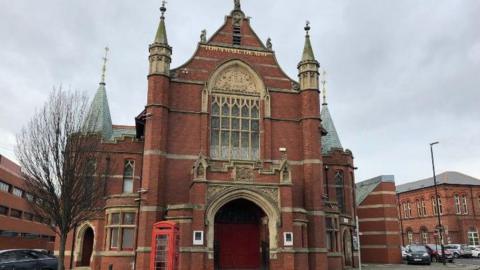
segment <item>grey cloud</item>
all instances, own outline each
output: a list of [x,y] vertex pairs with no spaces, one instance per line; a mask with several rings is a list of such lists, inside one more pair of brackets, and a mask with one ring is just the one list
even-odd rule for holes
[[[358,181],[381,174],[396,174],[398,183],[429,176],[431,172],[428,143],[433,140],[441,140],[436,152],[439,171],[455,169],[480,178],[480,127],[479,123],[480,77],[480,29],[477,25],[480,14],[480,2],[475,0],[452,1],[378,0],[355,1],[317,0],[288,1],[284,0],[259,1],[243,0],[242,6],[262,40],[271,37],[280,64],[292,78],[296,78],[296,68],[303,47],[304,25],[306,19],[312,21],[312,41],[316,56],[328,73],[329,105],[343,145],[353,150],[358,168],[357,175]],[[53,86],[60,85],[86,91],[93,96],[100,78],[101,60],[105,44],[112,48],[107,73],[107,88],[114,124],[133,124],[133,119],[145,106],[148,45],[153,38],[159,19],[159,1],[102,0],[98,1],[60,1],[0,0],[0,132],[0,153],[13,156],[9,151],[13,146],[15,133],[27,122],[36,107],[40,106]],[[172,67],[181,65],[191,57],[196,47],[201,29],[207,29],[209,35],[213,34],[223,22],[224,16],[232,9],[233,1],[217,0],[179,0],[168,3],[167,20],[168,37],[174,51]]]

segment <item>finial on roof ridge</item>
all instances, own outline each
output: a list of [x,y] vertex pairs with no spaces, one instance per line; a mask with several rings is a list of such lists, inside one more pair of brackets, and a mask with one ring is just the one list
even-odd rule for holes
[[161,13],[161,18],[163,19],[165,18],[164,15],[167,10],[166,7],[167,1],[163,0],[162,3],[162,5],[160,9]]
[[103,65],[102,69],[101,82],[99,83],[104,84],[105,84],[106,67],[108,59],[107,57],[108,55],[109,50],[108,46],[106,47],[105,48],[105,54],[103,58],[102,57],[103,61]]
[[234,10],[241,10],[241,4],[240,0],[234,0]]
[[327,72],[324,70],[323,69],[322,76],[323,77],[321,82],[323,86],[322,89],[323,98],[323,102],[322,105],[328,105],[327,100],[327,92],[326,85],[327,81],[326,80],[326,76]]

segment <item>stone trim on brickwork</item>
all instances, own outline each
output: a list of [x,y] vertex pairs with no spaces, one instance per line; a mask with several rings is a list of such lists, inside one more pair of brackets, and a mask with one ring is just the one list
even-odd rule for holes
[[381,208],[396,208],[398,207],[394,204],[374,204],[372,205],[362,205],[358,206],[358,209],[364,209]]
[[361,232],[360,235],[399,235],[400,233],[400,231],[363,231],[365,232]]
[[379,218],[368,218],[358,219],[359,222],[371,222],[384,221],[388,221],[397,222],[400,220],[397,218],[390,218],[386,217],[383,217]]

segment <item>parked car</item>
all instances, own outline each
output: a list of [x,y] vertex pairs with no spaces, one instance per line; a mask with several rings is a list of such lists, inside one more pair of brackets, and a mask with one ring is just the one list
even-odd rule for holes
[[479,258],[480,258],[480,247],[476,247],[478,248],[473,248],[472,251],[472,257]]
[[425,264],[430,265],[432,260],[430,255],[426,247],[422,245],[410,245],[408,249],[407,251],[406,249],[406,258],[407,264]]
[[0,269],[3,270],[56,270],[58,262],[56,257],[45,253],[34,250],[22,249],[13,249],[9,250],[0,250]]
[[408,251],[407,248],[402,246],[401,248],[402,260],[406,260],[408,252],[406,251]]
[[[432,261],[443,262],[443,258],[442,254],[441,245],[433,244],[428,244],[424,246],[427,248],[429,254],[430,254]],[[453,254],[449,251],[445,249],[445,260],[453,264],[454,258]]]
[[450,245],[445,245],[445,249],[453,253],[454,258],[457,258],[462,257],[467,258],[472,257],[472,249],[466,245],[454,244],[448,244]]

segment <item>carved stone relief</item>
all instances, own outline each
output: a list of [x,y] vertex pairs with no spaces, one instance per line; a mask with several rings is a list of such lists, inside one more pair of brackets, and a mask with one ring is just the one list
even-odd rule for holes
[[254,182],[254,171],[252,167],[246,167],[236,166],[232,172],[232,178],[237,182]]
[[214,83],[213,90],[217,90],[230,92],[259,94],[255,82],[255,80],[251,74],[246,70],[238,66],[233,66],[224,71]]

